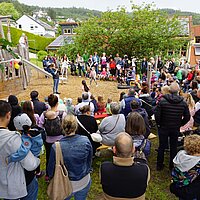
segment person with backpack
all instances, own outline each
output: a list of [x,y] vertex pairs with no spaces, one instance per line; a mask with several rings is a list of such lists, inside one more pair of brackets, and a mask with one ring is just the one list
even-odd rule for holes
[[136,148],[134,158],[137,159],[142,159],[146,160],[150,154],[151,144],[151,142],[147,139],[145,137],[146,130],[145,123],[143,118],[139,113],[135,112],[131,112],[128,117],[127,120],[127,122],[125,128],[125,132],[127,132],[132,137],[135,148]]
[[[48,111],[43,112],[43,113],[40,118],[40,127],[41,127],[45,128],[46,134],[47,134],[45,143],[46,153],[46,168],[47,168],[49,160],[50,153],[51,147],[55,142],[60,140],[63,136],[61,124],[62,119],[66,114],[66,113],[62,111],[58,112],[57,107],[58,109],[58,98],[56,95],[52,94],[51,93],[48,97],[48,101],[50,108]],[[48,181],[48,174],[46,174],[46,178],[45,176],[46,181]]]

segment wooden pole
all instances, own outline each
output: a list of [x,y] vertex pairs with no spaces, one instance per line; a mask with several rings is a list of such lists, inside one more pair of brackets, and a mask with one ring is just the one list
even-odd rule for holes
[[5,39],[4,31],[3,30],[2,21],[0,19],[0,30],[1,38]]

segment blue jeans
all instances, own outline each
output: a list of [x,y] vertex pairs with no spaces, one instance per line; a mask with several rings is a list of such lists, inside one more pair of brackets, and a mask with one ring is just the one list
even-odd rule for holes
[[87,186],[81,190],[74,193],[71,194],[73,195],[71,195],[64,200],[69,200],[73,197],[71,196],[74,196],[74,199],[77,200],[86,200],[87,196],[88,193],[91,185],[91,180],[90,180]]
[[59,79],[53,79],[53,83],[54,81],[53,86],[53,93],[59,92],[58,91],[58,89]]
[[[27,196],[26,196],[22,198],[19,199],[22,200],[37,200],[38,192],[38,182],[35,176],[31,183],[27,186],[27,194],[28,192]],[[18,198],[17,200],[19,200]]]

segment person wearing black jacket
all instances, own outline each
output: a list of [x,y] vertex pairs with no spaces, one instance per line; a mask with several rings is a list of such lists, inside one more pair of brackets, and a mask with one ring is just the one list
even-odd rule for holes
[[190,116],[189,109],[186,102],[185,102],[183,98],[178,95],[178,93],[180,89],[179,85],[175,82],[173,82],[170,86],[170,94],[167,94],[163,96],[163,97],[158,104],[155,110],[155,118],[159,131],[159,143],[157,159],[157,170],[159,171],[163,169],[164,167],[163,163],[164,161],[164,152],[166,145],[167,142],[168,144],[168,136],[170,140],[170,159],[169,168],[172,169],[173,167],[173,159],[175,156],[177,152],[177,146],[178,138],[180,127],[184,125],[190,120]]
[[9,121],[8,128],[10,131],[15,131],[16,129],[14,125],[13,120],[18,114],[22,113],[22,109],[19,105],[18,102],[18,98],[14,95],[10,95],[8,98],[8,103],[10,104],[12,109],[10,123]]
[[47,107],[44,102],[39,101],[38,96],[39,95],[38,91],[31,91],[30,95],[31,99],[32,103],[33,101],[34,110],[35,114],[38,114],[40,116],[43,112],[47,110]]
[[150,171],[148,166],[142,159],[137,162],[134,160],[133,155],[135,148],[132,141],[132,137],[128,134],[124,132],[119,133],[115,140],[115,145],[113,149],[115,156],[113,156],[113,162],[108,161],[101,163],[100,174],[100,178],[102,186],[103,191],[104,199],[110,200],[121,199],[138,199],[145,200],[145,194],[148,184],[150,177]]

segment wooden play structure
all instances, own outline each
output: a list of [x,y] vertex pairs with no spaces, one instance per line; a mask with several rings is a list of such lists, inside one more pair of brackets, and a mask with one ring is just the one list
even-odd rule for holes
[[[10,85],[10,87],[21,87],[21,89],[26,89],[30,81],[32,73],[31,72],[31,68],[38,71],[38,73],[42,73],[46,76],[51,77],[53,76],[46,71],[34,64],[30,62],[29,57],[29,51],[28,42],[24,45],[18,44],[17,47],[8,47],[10,46],[4,44],[6,44],[6,42],[10,43],[11,41],[10,28],[9,30],[11,16],[0,16],[0,70],[0,93],[4,90],[8,90],[8,93],[11,88],[7,87],[7,85]],[[7,33],[7,40],[6,38],[3,30],[2,21],[7,21],[8,32]],[[8,82],[12,82],[11,84],[7,84]]]

